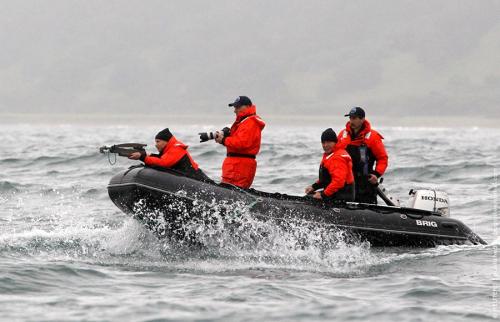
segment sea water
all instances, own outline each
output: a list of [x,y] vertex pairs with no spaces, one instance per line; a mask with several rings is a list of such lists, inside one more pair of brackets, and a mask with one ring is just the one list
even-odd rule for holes
[[[330,321],[334,320],[403,321],[498,321],[500,315],[498,250],[499,246],[498,177],[500,170],[500,129],[454,128],[380,127],[390,159],[384,183],[390,193],[405,203],[410,189],[422,187],[446,191],[450,195],[452,217],[462,221],[487,241],[489,245],[467,246],[443,246],[426,249],[392,248],[374,248],[365,242],[350,244],[338,239],[328,246],[329,237],[316,230],[304,231],[301,237],[317,241],[306,247],[297,247],[296,236],[279,230],[252,244],[245,243],[233,233],[215,232],[216,240],[203,249],[158,239],[134,219],[117,209],[107,195],[107,183],[114,174],[138,162],[120,158],[111,166],[107,156],[98,153],[99,145],[129,142],[147,143],[150,152],[154,152],[153,137],[161,128],[157,126],[101,125],[1,124],[0,130],[0,321]],[[317,126],[274,126],[270,123],[264,131],[254,188],[267,191],[301,195],[305,187],[315,180],[322,153],[319,138],[324,129]],[[209,176],[218,180],[225,149],[214,142],[198,143],[197,132],[216,129],[214,125],[201,123],[196,125],[170,126],[176,136],[188,145],[194,159]],[[246,213],[245,220],[252,224],[252,213]]]

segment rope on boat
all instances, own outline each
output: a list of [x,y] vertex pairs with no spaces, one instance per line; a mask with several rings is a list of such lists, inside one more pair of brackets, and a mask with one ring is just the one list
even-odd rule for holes
[[109,152],[107,152],[108,161],[110,165],[115,165],[117,161],[117,158],[116,153],[115,155],[113,152],[114,157],[114,161],[112,163],[110,155],[113,154]]

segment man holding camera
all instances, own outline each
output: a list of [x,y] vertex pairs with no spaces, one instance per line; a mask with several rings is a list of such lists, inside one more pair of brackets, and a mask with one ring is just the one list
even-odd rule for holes
[[355,179],[355,201],[360,202],[377,204],[377,190],[378,180],[384,173],[388,165],[388,155],[382,141],[383,137],[376,131],[372,128],[370,123],[365,118],[365,111],[360,107],[353,107],[345,116],[350,118],[345,129],[341,130],[338,136],[338,144],[348,152],[352,159],[353,163],[353,171]]
[[231,127],[230,131],[217,131],[215,138],[216,142],[225,146],[227,150],[227,156],[224,161],[222,167],[222,183],[231,184],[247,190],[252,184],[255,176],[257,164],[256,157],[260,149],[261,141],[261,132],[265,126],[265,122],[256,114],[256,107],[247,96],[240,96],[232,103],[227,105],[233,107],[237,118]]

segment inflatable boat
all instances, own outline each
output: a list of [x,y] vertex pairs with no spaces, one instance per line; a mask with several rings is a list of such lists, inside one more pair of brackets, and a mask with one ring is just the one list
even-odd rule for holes
[[[207,214],[212,210],[220,216],[234,217],[246,210],[259,221],[268,221],[287,229],[294,229],[297,225],[321,227],[334,231],[342,231],[350,241],[368,241],[372,246],[425,247],[433,247],[437,245],[464,244],[487,244],[483,240],[460,221],[449,217],[446,197],[440,197],[439,192],[431,191],[431,195],[413,191],[414,207],[406,207],[368,204],[352,202],[336,203],[326,203],[307,197],[264,192],[251,189],[245,190],[229,185],[198,181],[171,170],[162,170],[141,166],[134,166],[115,175],[108,185],[109,196],[116,206],[124,212],[132,215],[141,221],[159,237],[186,238],[185,224],[194,220],[198,223],[211,220]],[[419,202],[433,204],[433,209],[418,209]],[[445,207],[435,207],[439,203],[443,203]],[[195,239],[197,236],[187,236]]]

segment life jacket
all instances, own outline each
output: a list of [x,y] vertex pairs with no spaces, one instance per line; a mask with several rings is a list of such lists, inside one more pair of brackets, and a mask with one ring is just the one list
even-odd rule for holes
[[353,172],[356,177],[368,176],[370,174],[374,174],[378,177],[382,176],[387,168],[388,164],[388,156],[382,141],[383,137],[378,132],[371,128],[371,125],[366,119],[357,135],[353,132],[350,126],[350,122],[347,121],[346,128],[340,131],[338,137],[339,142],[337,143],[349,153],[352,159],[353,165]]
[[223,139],[223,145],[225,145],[227,150],[227,156],[224,160],[222,167],[222,182],[234,185],[246,189],[252,185],[256,172],[257,163],[255,159],[260,149],[261,141],[261,132],[265,126],[265,122],[260,117],[256,115],[256,107],[253,105],[238,115],[235,121],[231,127],[229,136]]
[[265,123],[256,113],[256,106],[253,105],[237,115],[235,122],[232,125],[230,131],[230,135],[224,139],[223,143],[226,147],[228,156],[234,156],[254,158],[260,150],[261,140],[261,131],[265,128]]
[[152,167],[170,169],[175,170],[184,174],[189,177],[199,180],[210,180],[199,168],[198,164],[193,159],[187,150],[188,146],[176,139],[175,136],[172,136],[165,147],[160,153],[159,155],[153,154],[149,156],[145,156],[143,160],[146,165]]
[[354,182],[354,177],[352,171],[352,159],[346,150],[336,145],[333,152],[329,154],[324,153],[319,170],[319,180],[313,185],[314,191],[321,188],[325,189],[322,193],[323,197],[348,200],[353,200],[354,194],[353,186]]

